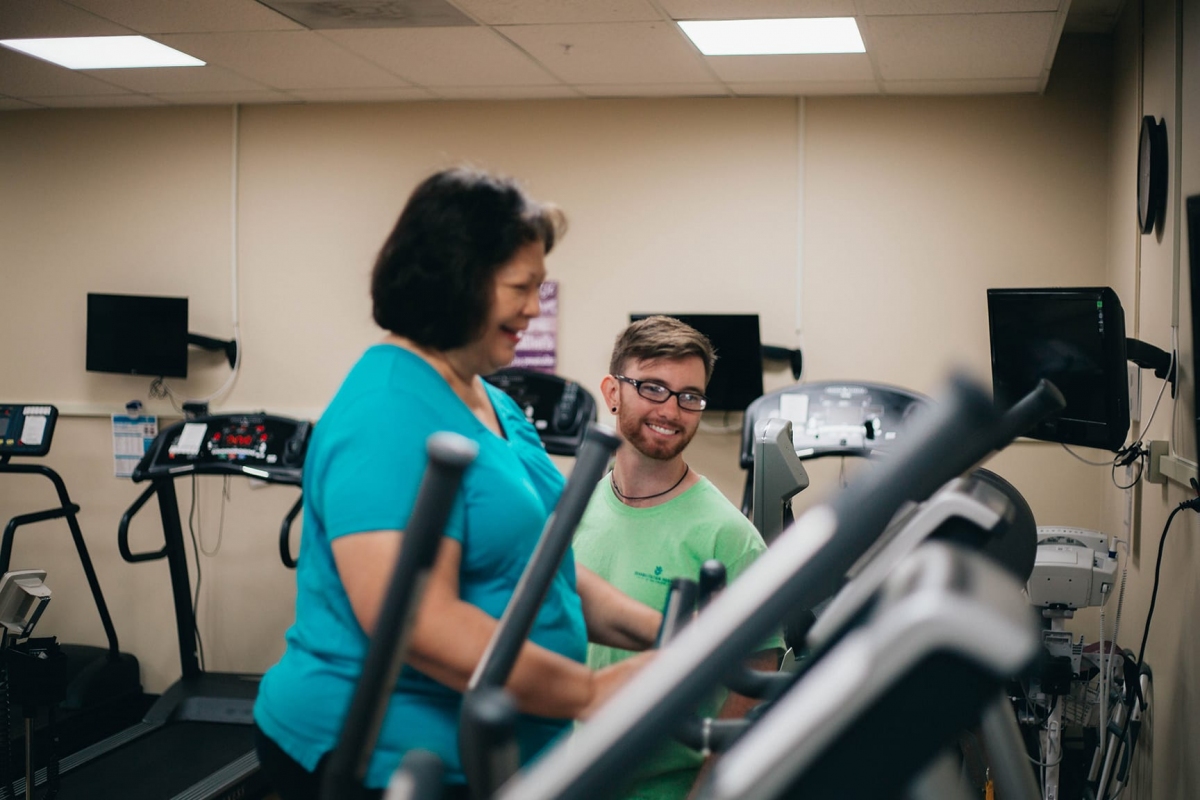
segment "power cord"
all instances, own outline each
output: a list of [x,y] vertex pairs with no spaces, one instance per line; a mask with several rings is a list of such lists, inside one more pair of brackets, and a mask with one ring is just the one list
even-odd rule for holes
[[1200,496],[1178,504],[1171,512],[1165,524],[1159,545],[1155,570],[1155,575],[1150,603],[1137,661],[1137,665],[1139,672],[1144,663],[1144,655],[1160,582],[1162,562],[1166,538],[1176,514],[1185,509],[1189,510],[1200,511]]
[[[1141,430],[1137,440],[1117,451],[1110,461],[1092,461],[1078,454],[1064,443],[1061,445],[1066,452],[1083,463],[1097,467],[1110,466],[1110,476],[1114,486],[1123,491],[1134,488],[1141,479],[1145,471],[1150,452],[1144,445],[1144,439],[1155,417],[1167,385],[1169,381],[1164,379],[1149,418]],[[1136,476],[1127,484],[1120,483],[1117,478],[1117,469],[1133,466],[1137,466]],[[1173,371],[1178,352],[1173,349],[1171,357],[1171,368]]]
[[[1200,511],[1200,495],[1189,500],[1179,503],[1171,512],[1166,521],[1160,541],[1156,560],[1155,575],[1148,612],[1134,672],[1131,683],[1135,688],[1138,684],[1144,663],[1144,656],[1160,583],[1162,562],[1166,539],[1175,517],[1180,511],[1187,510]],[[1127,738],[1131,715],[1127,713],[1118,733],[1118,742],[1128,742]],[[1193,488],[1197,486],[1193,478]]]

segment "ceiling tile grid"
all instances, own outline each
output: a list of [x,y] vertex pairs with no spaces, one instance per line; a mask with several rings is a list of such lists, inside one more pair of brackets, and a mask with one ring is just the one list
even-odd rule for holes
[[[19,10],[0,16],[0,38],[142,34],[208,62],[206,67],[75,72],[0,47],[0,111],[52,105],[295,102],[396,102],[429,100],[609,97],[751,96],[1037,92],[1044,89],[1062,31],[1073,23],[1089,31],[1115,20],[1126,0],[40,0],[17,3],[0,0]],[[674,20],[796,17],[854,16],[867,46],[866,54],[705,57],[685,36]]]
[[243,76],[275,89],[347,88],[351,89],[408,85],[403,80],[313,31],[275,31],[271,32],[239,32],[162,35],[155,39],[205,61],[227,67]]
[[561,80],[573,85],[607,83],[632,84],[705,82],[712,78],[701,57],[675,24],[667,21],[640,23],[605,23],[585,25],[534,25],[497,27],[499,32],[527,52]]
[[355,54],[414,84],[429,87],[465,87],[552,84],[560,83],[538,63],[506,39],[485,27],[324,31],[321,35],[339,44],[347,51]]
[[302,25],[254,0],[120,0],[68,0],[72,5],[143,34],[186,33],[202,33],[238,31],[304,30]]
[[869,17],[867,22],[875,60],[883,80],[933,80],[1038,77],[1043,69],[1052,40],[1056,18],[1054,13],[991,14]]

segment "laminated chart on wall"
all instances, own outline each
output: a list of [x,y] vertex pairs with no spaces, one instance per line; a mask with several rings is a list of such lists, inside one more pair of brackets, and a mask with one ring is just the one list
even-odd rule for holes
[[144,415],[134,416],[126,414],[112,414],[112,425],[114,466],[114,475],[119,478],[126,478],[131,476],[135,468],[157,435],[157,417]]
[[558,299],[558,283],[554,281],[544,281],[539,290],[540,315],[530,321],[528,328],[516,346],[516,352],[512,367],[528,369],[552,374],[556,371]]

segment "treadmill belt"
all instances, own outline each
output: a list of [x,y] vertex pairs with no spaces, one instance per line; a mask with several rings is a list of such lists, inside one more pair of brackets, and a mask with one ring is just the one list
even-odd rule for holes
[[169,800],[255,748],[253,726],[215,723],[174,722],[61,776],[59,797],[63,800],[87,799],[92,800]]

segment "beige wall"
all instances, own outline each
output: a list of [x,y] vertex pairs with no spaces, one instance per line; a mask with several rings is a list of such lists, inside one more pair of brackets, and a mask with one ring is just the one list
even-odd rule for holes
[[[766,342],[804,345],[808,377],[879,380],[933,393],[955,363],[986,380],[988,352],[984,291],[988,286],[1103,283],[1109,236],[1107,43],[1067,37],[1045,96],[812,99],[613,101],[249,107],[240,112],[237,222],[244,371],[225,408],[317,415],[357,353],[379,335],[369,321],[366,281],[372,257],[413,183],[434,167],[464,160],[524,177],[535,195],[560,202],[571,216],[572,230],[548,265],[561,284],[560,371],[594,388],[604,372],[612,338],[633,310],[758,312]],[[87,290],[189,295],[194,330],[229,336],[232,116],[228,108],[11,112],[0,114],[0,258],[10,304],[0,319],[0,401],[49,401],[77,410],[109,411],[146,392],[146,380],[86,373],[83,368],[83,301]],[[211,669],[262,670],[279,656],[293,601],[292,577],[276,561],[275,531],[296,492],[233,481],[219,555],[202,558],[201,626]],[[65,418],[47,463],[61,470],[84,511],[82,521],[124,645],[143,659],[146,686],[161,691],[176,675],[175,641],[164,565],[122,563],[113,542],[117,520],[139,488],[111,477],[108,423],[101,417]],[[1102,527],[1103,478],[1054,447],[1024,442],[996,459],[995,467],[1019,486],[1043,522]],[[43,626],[66,639],[98,642],[101,636],[63,532],[50,524],[18,545],[14,564],[47,568],[56,596]],[[692,445],[691,461],[733,498],[740,496],[736,434],[707,432]],[[203,479],[201,539],[210,550],[217,540],[221,481]],[[9,479],[0,483],[0,517],[18,513],[50,498]],[[185,390],[196,395],[217,386],[227,374],[218,361],[196,354]],[[836,486],[839,464],[815,464],[806,503]],[[134,530],[140,545],[153,547],[155,522],[148,514]],[[773,372],[768,389],[789,380]]]
[[[1171,451],[1195,460],[1194,392],[1186,236],[1175,220],[1181,198],[1200,193],[1200,8],[1189,0],[1146,0],[1144,4],[1130,3],[1115,37],[1115,70],[1110,169],[1112,177],[1108,279],[1124,299],[1131,335],[1166,349],[1171,349],[1174,278],[1180,276],[1182,301],[1179,305],[1181,389],[1177,405],[1166,395],[1144,438],[1171,441]],[[1193,719],[1199,709],[1195,689],[1200,676],[1200,643],[1195,624],[1200,605],[1195,576],[1200,569],[1199,526],[1194,512],[1180,512],[1165,544],[1160,587],[1145,657],[1154,670],[1154,706],[1145,747],[1139,755],[1132,798],[1180,798],[1200,795],[1200,767],[1195,758]],[[1154,485],[1142,482],[1131,495],[1106,486],[1105,513],[1112,527],[1124,517],[1126,504],[1133,503],[1134,555],[1129,571],[1120,645],[1138,650],[1154,581],[1155,561],[1169,511],[1194,493],[1178,484]],[[1166,120],[1172,173],[1165,226],[1144,237],[1137,232],[1135,210],[1138,134],[1142,113]],[[1143,373],[1142,426],[1144,429],[1161,382]],[[1184,11],[1183,48],[1177,48],[1177,10]],[[1139,71],[1139,40],[1144,40],[1144,68]],[[1139,5],[1144,5],[1144,29],[1140,22]]]

